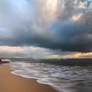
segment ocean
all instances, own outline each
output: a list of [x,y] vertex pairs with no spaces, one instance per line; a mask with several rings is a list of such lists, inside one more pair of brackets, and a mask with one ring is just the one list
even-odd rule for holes
[[37,79],[37,82],[43,84],[47,84],[55,88],[60,92],[92,92],[92,66],[65,66],[57,64],[41,63],[32,63],[24,61],[25,62],[18,62],[14,61],[16,62],[10,62],[9,65],[13,70],[12,73],[13,74],[26,78],[32,78]]

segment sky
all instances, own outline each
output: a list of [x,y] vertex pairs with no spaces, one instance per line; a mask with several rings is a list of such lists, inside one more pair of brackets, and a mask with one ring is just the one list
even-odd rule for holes
[[91,58],[92,56],[92,0],[0,0],[0,57],[16,57],[35,58]]

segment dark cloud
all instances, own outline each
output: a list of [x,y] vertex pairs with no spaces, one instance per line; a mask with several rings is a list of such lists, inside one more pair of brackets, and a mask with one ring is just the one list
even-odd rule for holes
[[[92,12],[88,10],[83,10],[78,8],[78,6],[75,2],[75,0],[67,0],[63,2],[63,0],[59,0],[61,1],[57,3],[58,6],[54,8],[57,8],[57,16],[55,16],[53,20],[51,20],[47,17],[49,16],[51,17],[52,15],[52,18],[55,14],[54,13],[50,13],[50,16],[48,11],[47,10],[48,16],[46,16],[45,17],[45,12],[42,11],[42,7],[43,8],[45,9],[44,5],[40,6],[42,5],[40,4],[46,4],[46,1],[44,0],[43,3],[41,3],[41,0],[38,0],[37,3],[36,2],[36,0],[35,1],[35,2],[31,2],[30,6],[32,3],[33,5],[33,7],[31,7],[32,12],[30,11],[25,15],[25,16],[21,18],[22,15],[14,14],[14,12],[12,12],[13,16],[10,21],[10,15],[8,20],[9,24],[10,25],[8,25],[10,29],[8,29],[11,34],[12,35],[7,36],[7,31],[4,37],[3,34],[0,38],[0,45],[18,46],[36,46],[48,48],[54,49],[58,49],[66,51],[76,51],[87,52],[92,51]],[[82,13],[82,16],[77,20],[76,21],[72,20],[73,15],[74,16],[77,17],[78,13],[79,14]],[[51,10],[52,12],[56,12],[52,9]],[[61,3],[63,7],[61,7]],[[30,7],[26,9],[30,9]],[[84,3],[85,0],[83,0]],[[6,26],[8,24],[7,22]],[[34,4],[36,3],[36,5]],[[49,8],[51,8],[50,6]],[[23,12],[22,14],[24,14]],[[12,19],[12,23],[11,21]],[[14,20],[14,24],[13,22]],[[53,2],[54,4],[54,1]],[[13,19],[14,18],[16,19]]]

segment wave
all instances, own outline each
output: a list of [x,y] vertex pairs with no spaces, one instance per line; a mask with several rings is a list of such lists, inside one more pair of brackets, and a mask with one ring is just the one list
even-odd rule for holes
[[[47,84],[55,88],[61,92],[63,91],[64,92],[74,92],[79,88],[84,88],[82,87],[86,88],[86,86],[90,88],[89,83],[92,82],[92,67],[90,66],[91,67],[87,67],[73,66],[75,67],[71,66],[73,67],[69,66],[64,66],[54,65],[43,63],[33,63],[17,62],[12,62],[11,61],[10,66],[14,71],[12,71],[13,74],[26,78],[33,78],[37,79],[37,82],[43,84]],[[81,84],[82,83],[83,85],[78,86],[78,84]],[[86,83],[88,84],[85,84]]]

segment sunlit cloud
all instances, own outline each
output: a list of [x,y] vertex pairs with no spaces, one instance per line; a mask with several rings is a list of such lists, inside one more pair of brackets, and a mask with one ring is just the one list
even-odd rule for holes
[[39,0],[38,3],[38,5],[37,5],[39,8],[38,12],[39,11],[42,18],[47,22],[54,20],[57,16],[58,14],[58,0]]
[[84,2],[81,1],[78,6],[78,8],[83,9],[87,8],[86,7],[87,2],[86,1]]
[[81,16],[82,18],[83,13],[82,13],[72,16],[72,21],[76,22],[76,21],[80,20]]
[[51,21],[53,19],[56,17],[58,12],[57,13],[58,9],[58,0],[46,0],[46,11],[45,12],[49,15],[47,16],[49,21],[49,17]]

